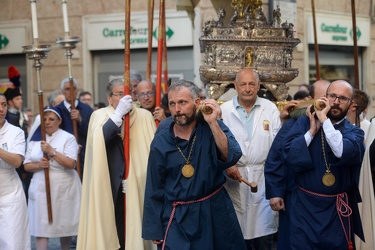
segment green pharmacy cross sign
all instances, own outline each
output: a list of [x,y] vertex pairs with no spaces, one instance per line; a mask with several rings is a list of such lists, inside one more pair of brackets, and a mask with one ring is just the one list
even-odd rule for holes
[[[167,27],[166,34],[167,40],[169,40],[174,33],[172,29],[169,27]],[[153,37],[157,39],[158,39],[158,28],[156,28],[153,33]]]
[[0,34],[0,49],[6,49],[4,48],[8,45],[9,41],[5,35]]

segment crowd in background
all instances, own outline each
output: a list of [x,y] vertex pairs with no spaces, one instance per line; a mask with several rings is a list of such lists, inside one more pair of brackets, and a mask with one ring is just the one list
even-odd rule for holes
[[[362,211],[357,207],[362,195],[374,191],[360,185],[366,177],[374,178],[374,136],[375,124],[366,118],[370,97],[341,79],[332,83],[322,80],[311,85],[302,84],[286,106],[279,108],[267,98],[269,91],[262,89],[258,74],[250,68],[244,68],[237,73],[232,97],[220,106],[213,100],[205,97],[205,91],[189,81],[180,80],[170,86],[169,92],[161,96],[160,107],[156,103],[156,88],[153,82],[146,80],[135,70],[130,71],[131,94],[124,95],[124,76],[111,76],[106,91],[107,100],[93,104],[93,95],[87,91],[78,92],[78,84],[75,79],[64,78],[61,82],[61,89],[52,92],[44,109],[42,122],[40,114],[24,107],[19,83],[0,94],[0,225],[0,249],[31,249],[30,235],[36,237],[36,249],[48,249],[48,238],[60,238],[61,249],[69,249],[73,243],[78,249],[156,249],[156,245],[163,249],[272,249],[277,239],[277,249],[340,249],[363,244],[353,238],[355,233],[362,240],[372,232],[360,218]],[[124,156],[124,117],[128,113],[130,118],[130,160]],[[337,201],[350,209],[351,213],[346,215],[343,207],[336,208]],[[209,107],[211,113],[205,113],[201,105]],[[322,109],[317,108],[315,100],[321,101]]]

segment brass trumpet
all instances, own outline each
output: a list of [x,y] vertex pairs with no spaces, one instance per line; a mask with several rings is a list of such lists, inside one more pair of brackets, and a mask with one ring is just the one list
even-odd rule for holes
[[207,104],[203,103],[199,106],[198,112],[200,110],[202,113],[207,114],[211,114],[213,112],[212,108],[211,108],[205,105]]
[[212,108],[208,107],[205,103],[201,103],[198,107],[196,111],[197,118],[203,121],[204,121],[203,113],[204,114],[211,114],[213,112]]

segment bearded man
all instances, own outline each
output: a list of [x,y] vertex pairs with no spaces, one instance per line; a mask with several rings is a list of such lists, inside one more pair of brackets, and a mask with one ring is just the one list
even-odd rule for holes
[[147,240],[151,240],[163,249],[178,249],[185,250],[204,249],[227,250],[242,250],[246,248],[240,227],[230,198],[223,185],[225,181],[224,170],[234,165],[242,155],[240,147],[230,130],[217,118],[220,113],[220,108],[214,100],[204,100],[206,107],[213,111],[209,114],[203,114],[203,118],[197,118],[196,111],[200,104],[199,89],[196,85],[189,81],[181,80],[170,86],[168,94],[170,112],[173,119],[170,125],[159,131],[155,136],[151,145],[148,165],[144,206],[142,237]]
[[297,120],[286,136],[283,153],[286,166],[291,168],[295,173],[294,181],[298,187],[291,193],[290,222],[290,249],[353,249],[354,233],[364,240],[362,227],[357,204],[361,199],[358,189],[359,175],[364,152],[364,134],[361,129],[351,124],[345,117],[352,102],[353,88],[347,81],[339,80],[330,84],[324,97],[319,100],[324,103],[325,109],[312,111],[308,108],[306,117],[302,117]]

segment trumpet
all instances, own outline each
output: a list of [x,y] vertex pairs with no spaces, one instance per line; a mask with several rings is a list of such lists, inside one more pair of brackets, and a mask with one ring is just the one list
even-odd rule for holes
[[321,111],[322,110],[326,107],[326,104],[322,101],[318,99],[314,101],[314,105],[313,105],[315,110]]
[[201,103],[198,107],[196,111],[197,118],[203,121],[205,121],[203,115],[204,114],[211,114],[213,112],[212,108],[208,107],[205,103]]
[[211,114],[213,112],[212,108],[211,108],[205,105],[207,104],[203,103],[199,106],[198,111],[200,110],[202,113],[207,114]]

